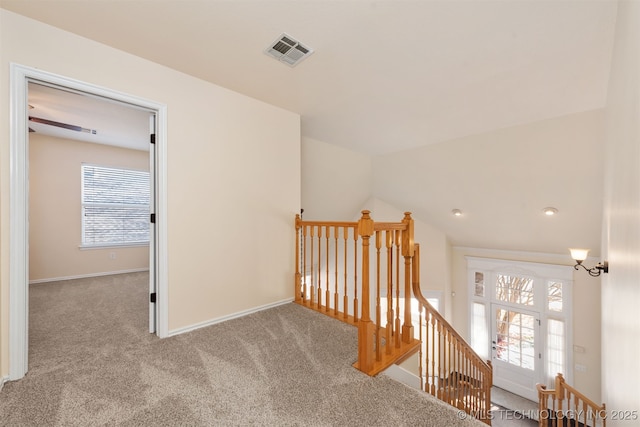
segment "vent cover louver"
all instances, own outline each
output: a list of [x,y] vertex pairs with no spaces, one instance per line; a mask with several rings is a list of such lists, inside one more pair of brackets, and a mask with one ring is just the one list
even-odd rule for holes
[[303,45],[301,43],[285,33],[284,33],[273,42],[264,52],[268,55],[292,67],[298,64],[307,57],[313,53],[313,49]]

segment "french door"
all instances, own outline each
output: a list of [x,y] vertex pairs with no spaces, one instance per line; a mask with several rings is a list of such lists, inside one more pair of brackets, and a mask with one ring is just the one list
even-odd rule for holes
[[572,268],[567,266],[467,257],[469,284],[470,332],[471,345],[478,354],[492,361],[494,385],[531,400],[537,400],[536,383],[549,385],[557,373],[562,372],[566,378],[572,378],[571,327],[571,300]]
[[491,335],[491,356],[492,360],[494,385],[532,400],[537,400],[536,383],[542,382],[541,373],[540,313],[516,307],[493,303],[491,307],[492,322]]

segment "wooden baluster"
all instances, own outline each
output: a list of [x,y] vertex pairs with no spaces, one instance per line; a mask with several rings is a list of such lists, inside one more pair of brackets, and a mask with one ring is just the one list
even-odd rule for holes
[[295,267],[294,290],[294,294],[295,302],[301,302],[301,291],[302,281],[300,271],[300,244],[301,246],[300,238],[301,234],[300,215],[296,213],[295,222],[296,233],[295,248]]
[[402,250],[405,263],[405,278],[404,297],[404,321],[402,333],[404,343],[409,343],[413,340],[414,334],[414,330],[411,319],[412,316],[411,311],[411,266],[414,253],[414,246],[413,235],[414,223],[410,212],[405,212],[402,222],[407,226],[402,233]]
[[472,375],[470,375],[470,388],[472,392],[473,404],[473,410],[479,413],[483,413],[486,406],[482,395],[482,391],[479,386],[482,376],[482,369],[477,360],[475,359],[470,359],[473,367]]
[[380,283],[381,275],[381,267],[380,263],[381,258],[382,232],[376,230],[375,234],[376,246],[376,326],[375,330],[376,354],[376,360],[379,361],[382,359],[381,312],[381,287]]
[[464,367],[461,363],[464,359],[460,359],[460,344],[455,334],[452,338],[453,364],[453,368],[458,389],[455,398],[455,403],[457,407],[469,411],[469,406],[468,397],[471,389],[467,383],[469,382],[469,377],[465,371]]
[[370,305],[369,274],[370,270],[369,259],[369,241],[373,233],[374,224],[369,215],[369,210],[362,211],[362,216],[358,224],[358,235],[362,236],[362,287],[361,291],[362,301],[362,312],[360,320],[358,324],[358,349],[359,369],[365,372],[371,371],[373,364],[373,342],[374,326],[370,317]]
[[358,288],[358,277],[357,273],[358,269],[358,245],[357,245],[359,234],[357,229],[354,229],[354,292],[353,309],[354,315],[353,313],[354,322],[359,322],[359,311]]
[[487,416],[486,418],[489,419],[488,414],[491,404],[491,389],[493,382],[493,369],[491,361],[487,361],[487,365],[488,369],[487,372],[487,376],[485,379],[484,385],[485,389],[484,398],[486,408],[485,409]]
[[335,245],[334,254],[334,264],[335,268],[334,281],[334,315],[337,316],[339,311],[339,296],[338,273],[339,268],[338,259],[339,245],[338,243],[339,227],[335,225],[334,230],[334,247]]
[[419,339],[421,343],[419,350],[418,362],[419,366],[418,365],[420,380],[420,389],[426,392],[425,383],[425,374],[423,371],[423,358],[426,353],[427,352],[423,352],[425,348],[426,339],[423,335],[423,312],[424,308],[420,302],[419,305]]
[[325,261],[326,265],[325,274],[325,284],[326,288],[325,295],[325,310],[327,313],[330,309],[331,300],[330,295],[330,291],[329,268],[329,252],[331,228],[330,226],[326,226],[326,240],[325,244],[326,248],[326,252]]
[[312,306],[315,301],[315,288],[316,284],[314,264],[314,253],[315,239],[314,241],[315,235],[315,226],[310,226],[310,249],[311,247],[310,256],[310,273],[311,271],[310,280],[310,284],[309,289],[310,287],[309,298],[309,305]]
[[478,387],[481,376],[481,372],[480,367],[475,360],[470,359],[471,366],[474,366],[468,377],[469,385],[469,394],[467,406],[472,411],[479,414],[483,414],[484,407],[483,403],[482,394],[480,388]]
[[302,230],[303,238],[302,240],[303,262],[302,271],[303,277],[303,281],[302,300],[305,304],[309,296],[307,287],[308,286],[307,279],[307,233],[308,227],[303,225]]
[[323,233],[323,226],[318,226],[318,234],[317,238],[318,246],[317,254],[318,252],[317,267],[317,309],[320,310],[322,305],[322,277],[321,273],[322,269],[322,250],[321,246]]
[[464,379],[469,382],[468,396],[465,409],[468,411],[478,411],[478,401],[475,397],[475,394],[472,388],[473,378],[475,378],[476,373],[475,368],[476,366],[473,360],[467,358],[467,364],[464,375]]
[[436,350],[436,342],[437,344],[436,337],[438,336],[438,332],[436,328],[436,319],[432,312],[431,317],[431,373],[433,380],[431,383],[431,395],[437,396],[437,391],[442,385],[438,373],[440,368],[439,365],[436,371]]
[[[348,242],[349,228],[345,226],[343,229],[344,249],[344,284],[343,307],[343,312],[344,320],[348,318],[349,309],[348,296]],[[355,321],[355,315],[354,318]]]
[[400,316],[400,270],[399,266],[400,254],[400,231],[396,230],[395,235],[396,262],[395,268],[396,278],[395,282],[396,284],[396,314],[394,331],[395,337],[395,347],[400,348],[401,341],[400,340],[401,323]]
[[393,230],[385,230],[385,243],[387,258],[387,313],[386,336],[386,350],[387,354],[391,354],[392,350],[392,339],[394,327],[393,294],[393,234]]
[[458,385],[455,381],[455,377],[454,372],[451,365],[451,337],[448,330],[445,329],[445,353],[446,373],[448,374],[450,381],[449,395],[448,398],[450,404],[454,403],[453,402],[453,393]]
[[[439,329],[439,353],[440,353],[438,362],[440,366],[440,377],[446,380],[447,376],[445,361],[446,363],[445,348],[445,341],[444,332],[445,330],[442,323],[438,321]],[[444,396],[442,400],[446,400],[446,396]],[[445,388],[442,392],[446,392]]]
[[454,387],[452,391],[451,399],[453,405],[459,408],[461,407],[461,393],[464,393],[465,387],[457,365],[456,340],[455,336],[450,336],[448,348],[449,348],[450,371],[450,375],[452,376]]

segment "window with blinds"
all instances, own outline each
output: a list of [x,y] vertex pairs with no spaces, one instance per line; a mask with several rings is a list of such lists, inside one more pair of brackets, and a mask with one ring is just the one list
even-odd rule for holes
[[148,244],[149,240],[150,190],[150,181],[149,172],[127,169],[106,167],[87,164],[81,164],[82,182],[82,246],[102,246]]

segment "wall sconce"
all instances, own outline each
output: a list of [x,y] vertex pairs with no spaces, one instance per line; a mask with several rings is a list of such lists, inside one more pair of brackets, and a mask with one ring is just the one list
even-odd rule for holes
[[589,269],[582,264],[582,263],[587,257],[589,250],[587,249],[570,249],[571,256],[576,262],[573,269],[577,270],[581,267],[588,272],[590,276],[594,277],[598,277],[603,272],[608,274],[608,262],[606,261],[599,263],[595,266],[593,268]]

